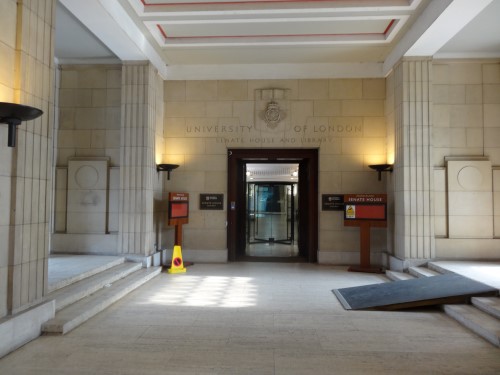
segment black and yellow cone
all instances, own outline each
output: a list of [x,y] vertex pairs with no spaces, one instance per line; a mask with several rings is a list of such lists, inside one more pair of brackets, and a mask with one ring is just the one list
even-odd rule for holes
[[177,245],[175,245],[173,251],[171,266],[168,270],[168,273],[174,274],[177,273],[185,273],[186,269],[183,262],[182,255],[181,246]]

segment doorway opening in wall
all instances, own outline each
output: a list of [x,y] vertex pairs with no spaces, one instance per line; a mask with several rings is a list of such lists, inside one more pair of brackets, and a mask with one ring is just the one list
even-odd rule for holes
[[292,164],[246,163],[246,239],[245,256],[251,256],[294,257],[298,256],[298,233],[297,226],[300,215],[298,209],[298,173],[299,167],[298,163]]
[[318,149],[229,149],[228,157],[228,260],[234,261],[317,262],[318,222],[318,188],[317,184],[318,164]]

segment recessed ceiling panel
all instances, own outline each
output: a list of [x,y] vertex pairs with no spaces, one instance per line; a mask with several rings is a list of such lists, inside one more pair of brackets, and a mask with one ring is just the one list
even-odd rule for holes
[[192,9],[190,10],[225,9],[229,8],[248,9],[252,9],[257,7],[270,9],[275,8],[329,8],[333,7],[340,8],[370,8],[370,9],[383,7],[402,8],[414,7],[421,0],[318,0],[221,0],[145,0],[132,0],[140,3],[144,11],[178,11]]
[[293,36],[326,36],[357,35],[361,36],[376,35],[383,37],[392,24],[393,19],[370,19],[360,20],[356,19],[326,18],[324,19],[276,19],[254,20],[231,20],[206,22],[163,22],[158,25],[166,39],[173,38],[228,38],[263,37],[274,38]]
[[[218,47],[256,47],[274,46],[278,47],[295,46],[321,46],[345,44],[359,45],[390,44],[421,2],[421,0],[312,0],[308,1],[290,0],[161,0],[128,0],[138,18],[148,30],[160,48],[164,48],[166,56],[170,54],[172,49],[184,48],[189,49],[197,48],[202,49]],[[267,51],[267,56],[271,57],[272,51]],[[299,56],[303,51],[297,51]],[[229,60],[225,63],[235,63]],[[167,56],[166,60],[173,61]]]

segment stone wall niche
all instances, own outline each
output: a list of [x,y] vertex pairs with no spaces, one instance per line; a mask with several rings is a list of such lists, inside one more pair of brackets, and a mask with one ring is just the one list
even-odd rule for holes
[[493,238],[493,200],[492,177],[492,166],[490,160],[475,158],[471,160],[456,158],[447,158],[447,173],[449,220],[449,238],[464,239],[468,238],[487,239]]
[[67,233],[74,234],[105,234],[107,231],[107,218],[108,196],[107,192],[108,182],[108,158],[71,158],[68,163],[67,229]]

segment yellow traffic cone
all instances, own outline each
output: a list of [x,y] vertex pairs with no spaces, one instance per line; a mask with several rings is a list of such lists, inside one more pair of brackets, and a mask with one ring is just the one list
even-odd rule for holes
[[181,246],[177,245],[175,245],[173,251],[172,260],[170,269],[168,269],[168,273],[174,274],[177,273],[184,273],[186,272],[186,268],[184,266],[182,256]]

